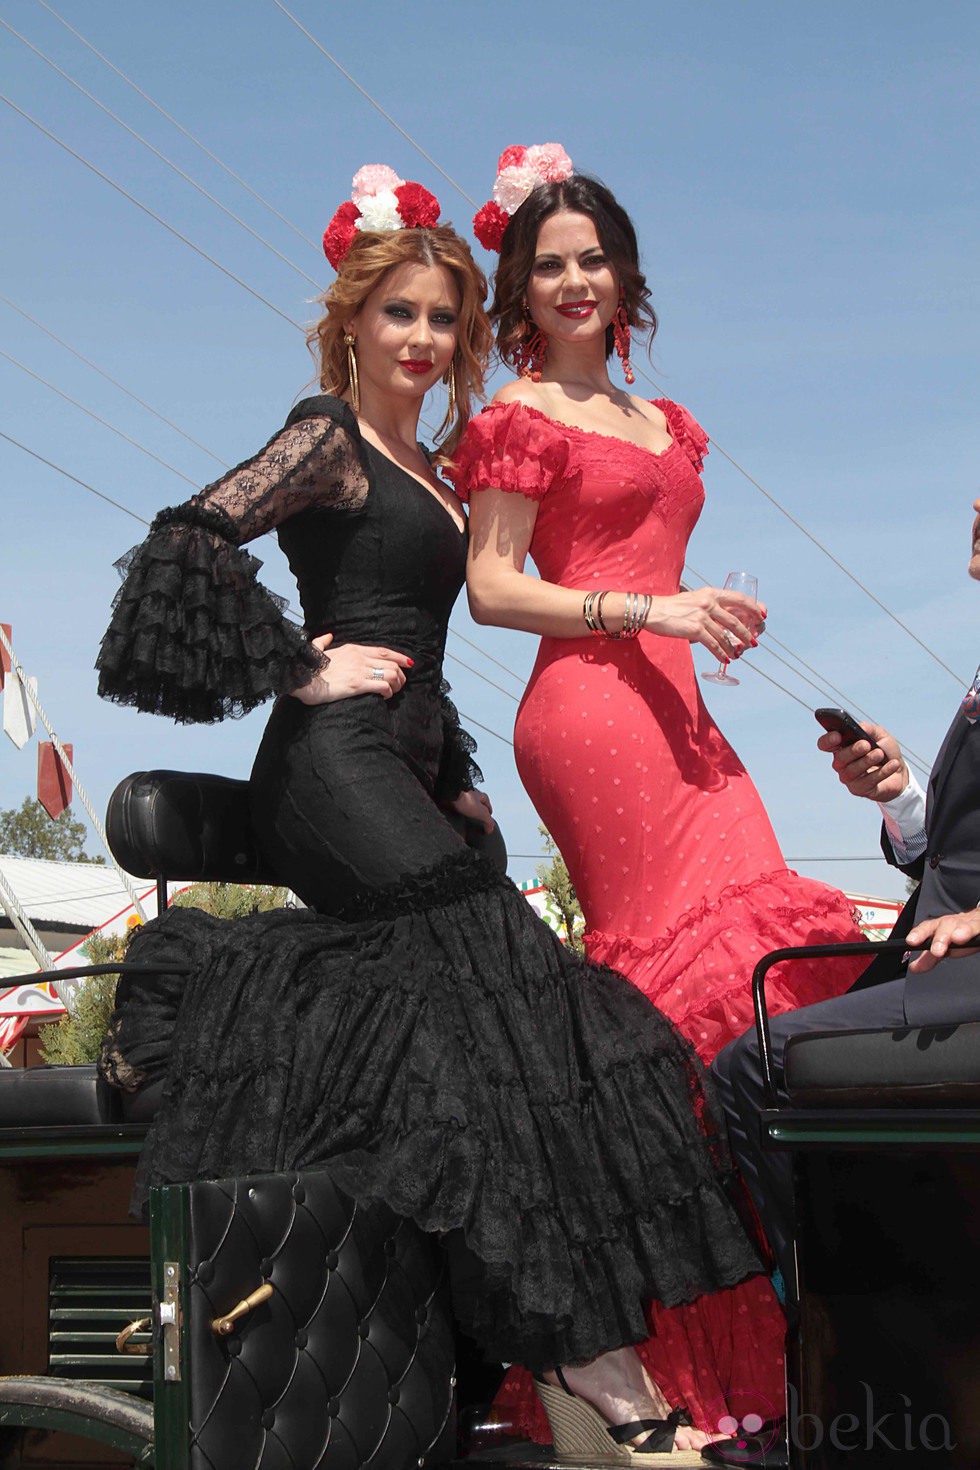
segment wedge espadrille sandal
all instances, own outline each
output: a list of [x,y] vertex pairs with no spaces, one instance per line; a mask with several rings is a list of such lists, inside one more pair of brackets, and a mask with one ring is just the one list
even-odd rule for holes
[[[685,1409],[677,1408],[665,1419],[645,1419],[610,1427],[596,1409],[568,1388],[560,1369],[556,1369],[561,1385],[556,1387],[539,1378],[534,1381],[551,1428],[556,1459],[569,1464],[633,1466],[637,1470],[643,1467],[704,1466],[700,1450],[673,1449],[676,1428],[690,1425],[691,1421]],[[638,1448],[628,1442],[643,1434],[647,1435]]]

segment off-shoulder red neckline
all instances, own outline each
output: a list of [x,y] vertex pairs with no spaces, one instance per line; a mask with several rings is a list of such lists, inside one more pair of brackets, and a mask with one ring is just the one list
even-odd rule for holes
[[678,435],[671,422],[667,407],[675,407],[671,400],[663,399],[646,401],[659,408],[664,414],[670,434],[670,442],[660,451],[655,451],[635,441],[570,424],[554,418],[540,410],[519,400],[515,399],[507,403],[498,402],[487,405],[482,409],[481,413],[515,407],[551,425],[558,430],[564,430],[632,448],[655,459],[662,459],[679,445]]

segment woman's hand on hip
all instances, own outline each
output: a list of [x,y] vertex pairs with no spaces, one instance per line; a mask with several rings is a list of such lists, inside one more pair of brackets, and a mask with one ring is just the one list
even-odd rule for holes
[[647,630],[665,636],[681,638],[693,644],[700,644],[719,659],[728,660],[738,657],[746,648],[755,646],[765,626],[766,609],[764,605],[740,593],[711,587],[655,598],[646,622]]
[[[387,700],[405,686],[407,670],[413,667],[414,661],[406,654],[386,648],[351,643],[342,645],[329,654],[328,665],[317,672],[309,682],[292,691],[292,696],[307,705],[314,706],[363,695],[378,695]],[[327,633],[312,639],[313,646],[324,653],[332,643],[334,635]]]
[[489,834],[493,832],[495,824],[492,818],[492,807],[489,797],[483,792],[473,789],[462,791],[454,800],[445,803],[446,807],[467,819],[478,823],[482,826],[485,833]]

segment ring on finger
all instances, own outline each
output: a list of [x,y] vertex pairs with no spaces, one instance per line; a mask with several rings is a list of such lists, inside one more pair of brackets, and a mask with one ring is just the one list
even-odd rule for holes
[[369,677],[373,680],[383,681],[386,677],[385,670],[381,667],[372,667],[369,672]]

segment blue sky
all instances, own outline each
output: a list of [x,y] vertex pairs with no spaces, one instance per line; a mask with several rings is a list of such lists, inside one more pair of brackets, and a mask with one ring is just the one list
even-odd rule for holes
[[[855,586],[716,449],[706,464],[707,506],[691,546],[690,567],[716,582],[735,566],[756,571],[774,637],[906,743],[929,765],[980,651],[974,632],[980,592],[965,576],[972,500],[980,489],[977,117],[980,11],[974,3],[722,3],[712,0],[601,6],[436,4],[344,6],[296,0],[291,12],[478,205],[489,196],[497,153],[510,142],[561,141],[579,166],[604,178],[634,216],[661,326],[647,369],[659,389],[690,406],[719,445],[927,643],[927,653]],[[309,320],[314,286],[331,275],[315,243],[362,162],[383,162],[435,189],[450,220],[467,230],[473,209],[269,0],[170,1],[58,0],[58,12],[285,217],[278,220],[88,51],[38,0],[8,0],[3,18],[300,268],[295,271],[177,177],[5,29],[0,29],[3,93],[297,324]],[[168,232],[5,105],[0,293],[228,463],[245,458],[278,427],[311,373],[301,332]],[[92,663],[115,583],[110,563],[140,537],[138,522],[0,439],[3,546],[0,610],[60,736],[74,742],[79,773],[100,810],[117,779],[132,769],[166,765],[247,774],[265,715],[210,729],[179,728],[98,702]],[[738,689],[705,688],[705,698],[761,788],[785,851],[801,871],[859,892],[900,894],[904,883],[878,859],[875,809],[847,798],[815,748],[811,705],[841,702],[760,650]],[[192,493],[184,481],[1,357],[1,430],[145,518]],[[1,349],[199,484],[218,474],[217,464],[0,301]],[[446,667],[462,711],[499,735],[475,729],[489,789],[513,853],[539,853],[536,820],[516,777],[509,745],[515,702],[453,660]],[[472,627],[461,604],[453,626],[513,672],[451,637],[449,652],[515,695],[533,659],[533,638]],[[0,807],[33,791],[36,753],[0,743]],[[276,590],[292,590],[278,551],[268,539],[256,547]],[[512,860],[512,876],[531,876],[532,857]],[[869,862],[816,862],[825,856],[868,856]]]

